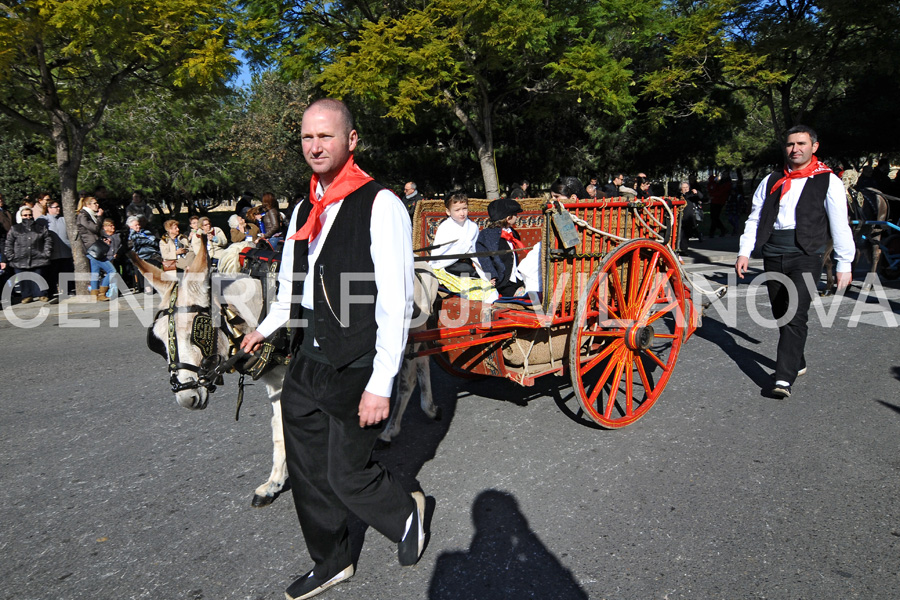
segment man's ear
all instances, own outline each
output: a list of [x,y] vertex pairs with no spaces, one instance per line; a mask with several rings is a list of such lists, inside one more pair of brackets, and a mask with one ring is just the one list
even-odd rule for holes
[[819,146],[819,142],[817,141],[812,144],[812,151],[813,153],[817,152],[817,150]]

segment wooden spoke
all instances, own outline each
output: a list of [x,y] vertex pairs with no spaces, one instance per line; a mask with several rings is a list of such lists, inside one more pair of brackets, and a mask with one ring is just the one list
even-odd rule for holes
[[601,426],[615,428],[626,426],[641,418],[661,395],[674,368],[684,334],[685,291],[676,259],[668,248],[654,241],[641,239],[624,243],[609,253],[587,281],[577,308],[569,345],[569,370],[576,396],[585,414]]

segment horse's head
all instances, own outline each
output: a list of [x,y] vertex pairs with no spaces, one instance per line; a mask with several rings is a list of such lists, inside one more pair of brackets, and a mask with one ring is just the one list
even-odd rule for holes
[[210,376],[211,371],[225,359],[228,351],[228,341],[223,331],[213,324],[211,309],[210,278],[207,263],[206,247],[205,242],[189,267],[181,274],[175,276],[173,272],[165,272],[131,254],[131,258],[148,282],[161,294],[162,306],[149,329],[147,340],[148,346],[167,360],[171,386],[179,405],[192,409],[204,409],[207,405],[210,393],[215,390],[215,377]]

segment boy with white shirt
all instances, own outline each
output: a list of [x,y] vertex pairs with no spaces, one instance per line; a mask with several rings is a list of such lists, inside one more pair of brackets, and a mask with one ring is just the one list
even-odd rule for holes
[[[478,226],[468,218],[468,198],[464,192],[457,191],[444,200],[448,218],[441,223],[436,231],[431,256],[436,257],[446,255],[455,256],[474,253],[479,231]],[[448,258],[429,262],[440,282],[451,291],[459,293],[470,299],[492,303],[498,296],[497,292],[485,278],[477,258]]]

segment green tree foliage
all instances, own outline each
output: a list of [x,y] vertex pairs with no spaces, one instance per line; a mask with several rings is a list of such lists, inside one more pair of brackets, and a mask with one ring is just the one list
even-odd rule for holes
[[48,139],[23,131],[8,118],[0,114],[0,191],[4,196],[7,207],[18,207],[26,196],[34,197],[38,193],[47,192],[56,195],[58,191],[59,181],[53,158],[53,149]]
[[[486,1],[434,0],[426,3],[394,4],[339,3],[305,3],[290,11],[281,4],[282,19],[268,24],[273,34],[267,40],[273,56],[288,73],[312,66],[322,70],[318,81],[326,92],[341,97],[358,97],[362,103],[383,107],[383,115],[415,124],[424,112],[438,110],[453,116],[469,137],[480,167],[487,197],[497,197],[499,188],[494,161],[495,120],[534,101],[563,95],[575,103],[580,96],[610,113],[628,112],[631,105],[627,52],[617,51],[628,46],[632,28],[641,21],[638,7],[653,7],[656,3],[607,0],[600,11],[593,2],[541,2],[537,0]],[[259,15],[264,2],[254,4]]]
[[298,193],[306,193],[304,186],[311,174],[304,161],[300,136],[300,125],[303,113],[310,100],[312,86],[307,77],[288,82],[273,72],[268,72],[254,78],[249,94],[241,108],[241,113],[232,126],[225,141],[227,148],[246,174],[247,190],[253,192],[257,197],[268,190],[279,196],[291,198]]
[[896,45],[895,40],[900,32],[900,3],[895,0],[781,0],[743,0],[729,15],[728,34],[736,45],[759,59],[764,69],[782,74],[778,81],[756,83],[751,90],[764,103],[770,120],[773,136],[777,138],[783,130],[798,122],[813,123],[820,111],[846,94],[854,74],[864,70],[881,56],[888,45]]
[[190,203],[199,208],[206,208],[234,195],[238,188],[242,171],[240,163],[226,147],[234,122],[238,119],[240,106],[236,96],[205,95],[183,98],[162,88],[150,93],[135,92],[129,98],[107,109],[104,119],[87,143],[80,178],[93,186],[104,184],[115,197],[128,198],[133,190],[142,190],[150,201],[177,214],[184,203]]
[[[0,21],[0,112],[24,127],[53,141],[63,204],[68,214],[74,214],[77,179],[88,134],[99,125],[106,108],[134,88],[152,84],[173,86],[186,92],[194,88],[221,85],[234,70],[236,62],[229,49],[232,15],[230,0],[157,0],[153,2],[133,2],[129,0],[26,0],[3,4],[4,17]],[[77,271],[85,272],[88,266],[79,244],[74,244]],[[75,238],[74,219],[67,223],[71,240]]]
[[[669,146],[678,133],[690,162],[723,165],[749,164],[759,166],[780,161],[779,139],[784,129],[801,122],[818,127],[825,138],[833,141],[829,149],[871,147],[890,148],[896,129],[888,107],[878,104],[897,77],[896,60],[900,46],[900,1],[864,0],[851,3],[841,0],[668,0],[664,6],[670,17],[660,29],[660,52],[647,54],[635,60],[642,87],[636,122],[650,135],[649,146]],[[871,85],[877,79],[880,95]]]

